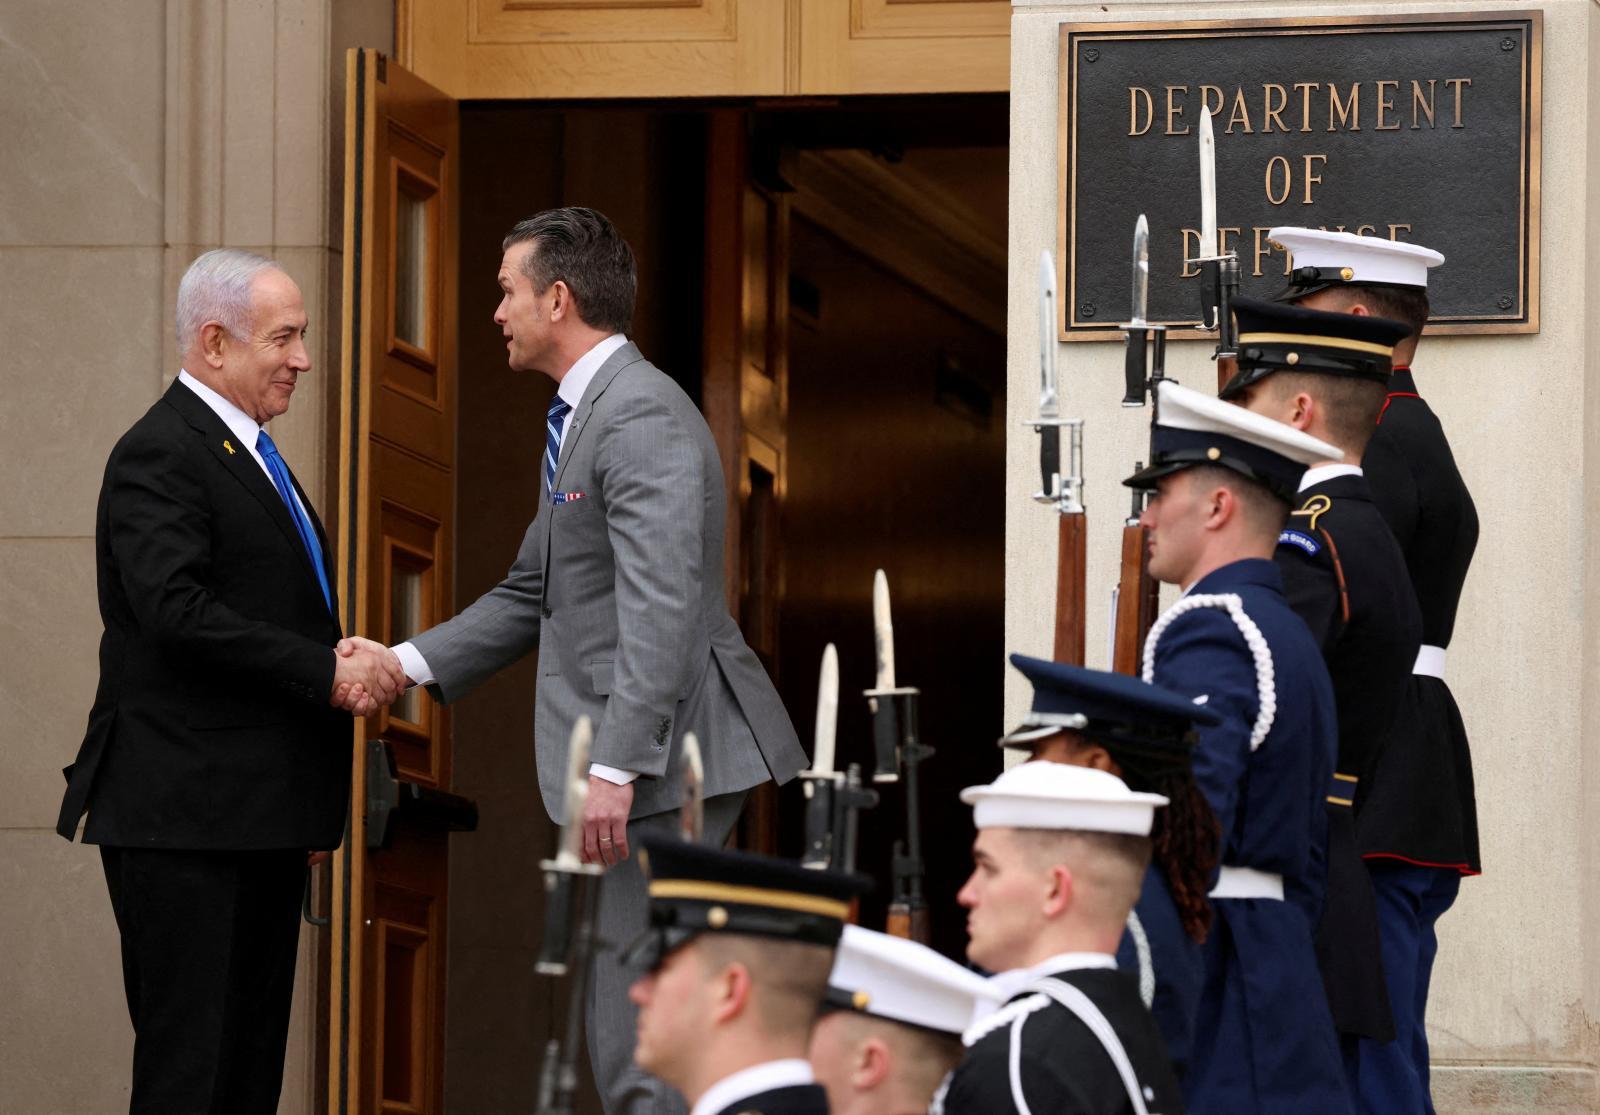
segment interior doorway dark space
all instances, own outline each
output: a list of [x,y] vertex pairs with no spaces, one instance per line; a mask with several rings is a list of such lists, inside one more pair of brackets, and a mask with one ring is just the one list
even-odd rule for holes
[[[969,869],[970,821],[956,791],[997,773],[1002,681],[1006,100],[1003,96],[865,99],[796,108],[786,103],[747,106],[753,178],[790,198],[788,276],[777,276],[789,293],[787,457],[775,520],[778,639],[770,667],[809,752],[823,644],[837,643],[842,663],[838,756],[871,769],[870,732],[862,690],[872,684],[871,578],[880,566],[892,579],[900,682],[922,687],[922,735],[939,753],[923,767],[929,893],[938,948],[960,957],[965,923],[953,897]],[[543,415],[555,386],[542,377],[509,372],[495,312],[501,238],[518,219],[551,205],[584,204],[606,211],[634,247],[641,269],[632,339],[698,402],[702,369],[706,235],[707,116],[714,106],[676,101],[638,105],[463,104],[461,125],[460,410],[456,607],[463,607],[502,578],[536,509]],[[533,973],[543,925],[540,861],[554,852],[555,833],[538,798],[532,735],[537,665],[531,658],[502,673],[456,707],[456,789],[479,802],[480,829],[452,840],[445,1072],[445,1110],[471,1114],[532,1110],[543,1046],[560,1024],[567,990]],[[861,867],[881,882],[862,910],[862,923],[881,929],[901,808],[893,792],[862,825]],[[773,839],[782,854],[799,854],[801,799],[794,783],[777,795]]]

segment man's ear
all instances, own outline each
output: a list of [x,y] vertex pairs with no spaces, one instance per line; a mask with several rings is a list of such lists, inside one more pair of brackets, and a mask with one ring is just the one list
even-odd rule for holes
[[893,1065],[892,1054],[887,1044],[881,1037],[871,1036],[862,1043],[856,1055],[856,1061],[850,1076],[851,1086],[860,1092],[868,1092],[878,1087],[890,1076]]
[[1298,392],[1293,399],[1289,415],[1286,420],[1287,424],[1300,431],[1306,431],[1314,419],[1318,403],[1314,397],[1304,392]]
[[1051,885],[1042,911],[1048,919],[1055,919],[1065,914],[1071,907],[1074,897],[1074,881],[1070,870],[1065,864],[1057,864],[1050,867]]
[[551,299],[549,319],[552,323],[562,320],[572,309],[573,305],[571,290],[563,280],[556,280],[551,285],[549,293]]
[[1216,485],[1205,495],[1205,517],[1203,525],[1206,530],[1218,530],[1230,522],[1238,510],[1237,500],[1230,489],[1222,485]]
[[1354,316],[1372,316],[1372,310],[1361,302],[1354,302],[1347,307],[1346,312]]
[[732,962],[725,966],[715,977],[714,998],[712,1017],[715,1022],[720,1023],[735,1021],[747,1011],[752,990],[752,984],[749,971],[742,963]]
[[201,326],[200,339],[202,355],[208,365],[219,370],[223,363],[223,353],[227,342],[228,334],[224,326],[220,322],[210,321]]

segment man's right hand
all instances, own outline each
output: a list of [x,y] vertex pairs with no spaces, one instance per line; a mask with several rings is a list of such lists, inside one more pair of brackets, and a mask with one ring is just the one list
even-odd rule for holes
[[350,637],[341,640],[335,649],[335,678],[329,704],[358,716],[365,717],[390,704],[408,687],[409,681],[396,655],[383,644],[359,637]]

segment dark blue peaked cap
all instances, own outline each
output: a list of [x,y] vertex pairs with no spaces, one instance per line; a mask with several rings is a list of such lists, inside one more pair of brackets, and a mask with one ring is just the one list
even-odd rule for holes
[[854,899],[871,888],[867,876],[807,869],[797,863],[776,858],[691,843],[671,835],[649,833],[640,840],[639,867],[647,879],[650,927],[624,951],[623,962],[639,968],[653,969],[671,951],[704,933],[729,933],[809,943],[832,948],[837,944]]
[[1123,769],[1130,787],[1138,789],[1134,782],[1148,783],[1163,772],[1187,768],[1195,729],[1222,723],[1220,714],[1181,695],[1130,676],[1013,654],[1009,660],[1034,686],[1033,706],[1020,727],[1001,739],[1002,746],[1024,747],[1066,728],[1103,745]]
[[1387,384],[1391,373],[1394,347],[1412,334],[1411,328],[1404,323],[1380,317],[1314,310],[1291,304],[1240,297],[1231,302],[1238,326],[1238,371],[1220,393],[1220,398],[1231,399],[1246,387],[1277,371],[1305,372],[1366,379]]

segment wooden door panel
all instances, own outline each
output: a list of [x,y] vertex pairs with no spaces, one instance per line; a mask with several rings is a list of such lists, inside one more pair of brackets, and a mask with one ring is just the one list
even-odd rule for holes
[[[394,645],[451,615],[455,508],[456,342],[455,323],[458,115],[455,102],[373,51],[353,50],[348,57],[344,315],[342,353],[340,546],[349,630]],[[431,1115],[441,1111],[449,837],[438,818],[414,807],[416,793],[449,792],[452,768],[449,714],[417,691],[359,725],[350,828],[334,863],[328,1110],[345,1115],[374,1112]]]
[[671,96],[775,95],[785,93],[788,0],[396,0],[397,57],[403,64],[454,96],[464,99],[601,98]]
[[1009,88],[1009,56],[1010,0],[799,0],[799,94],[923,93],[1004,91]]

